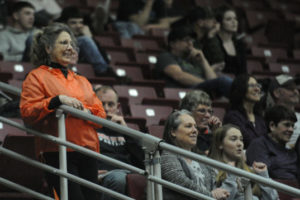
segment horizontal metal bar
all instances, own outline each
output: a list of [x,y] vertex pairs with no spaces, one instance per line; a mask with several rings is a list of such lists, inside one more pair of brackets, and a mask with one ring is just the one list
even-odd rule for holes
[[198,198],[205,200],[214,200],[214,198],[210,197],[194,191],[181,186],[170,182],[156,177],[154,176],[149,175],[148,178],[148,180],[152,181],[159,184],[163,185],[163,187],[166,187],[175,191],[182,193],[191,197]]
[[0,81],[0,87],[2,91],[4,91],[8,92],[17,96],[20,96],[21,94],[22,89],[21,91],[21,89],[10,85]]
[[87,113],[73,108],[69,106],[63,105],[62,104],[59,108],[73,116],[77,117],[84,120],[91,121],[98,124],[102,125],[112,130],[136,139],[141,142],[142,145],[150,149],[156,149],[158,145],[162,140],[162,139],[153,136],[149,134],[146,134],[142,132],[129,128],[113,122]]
[[[237,175],[246,177],[259,183],[272,187],[276,189],[297,197],[300,197],[300,190],[280,183],[254,174],[252,174],[240,169],[231,167],[223,163],[192,153],[168,144],[163,142],[159,139],[148,134],[146,134],[117,124],[77,110],[67,106],[63,105],[59,107],[66,112],[71,114],[76,117],[84,119],[100,124],[113,130],[127,135],[133,137],[142,141],[143,145],[150,146],[154,147],[159,145],[160,149],[165,149],[170,151],[187,157],[198,161],[214,167],[220,169],[224,170]],[[0,88],[4,90],[14,94],[20,96],[21,90],[7,84],[0,82]],[[60,144],[65,145],[76,150],[78,149],[71,144],[70,146],[65,144],[61,141],[57,139],[53,139],[51,140]],[[114,162],[114,164],[109,161],[109,158],[100,158],[100,156],[96,156],[96,158],[103,161],[108,162],[118,167],[118,164]],[[92,154],[92,156],[95,156],[92,151],[90,152],[81,152],[87,155]],[[41,137],[42,136],[29,131],[30,132]],[[20,128],[23,130],[28,131],[24,129]],[[139,173],[145,173],[144,171],[142,172]],[[127,169],[129,168],[123,167]]]
[[74,175],[64,172],[61,170],[39,162],[19,154],[7,149],[0,146],[0,153],[1,153],[19,161],[26,163],[35,167],[40,168],[48,172],[67,178],[72,181],[84,186],[103,193],[109,194],[114,197],[118,199],[125,200],[135,200],[131,198],[124,195],[111,190],[104,187],[91,182],[85,180]]
[[1,177],[0,178],[0,184],[23,193],[27,193],[28,194],[36,199],[45,200],[54,200],[54,199],[49,197],[45,195],[34,191],[21,185],[14,183],[8,180]]
[[129,170],[135,173],[142,174],[146,174],[146,171],[128,164],[109,157],[90,150],[77,145],[67,141],[62,140],[56,137],[52,136],[48,134],[44,134],[29,128],[25,127],[25,126],[13,121],[6,118],[0,116],[0,121],[30,133],[50,141],[66,146],[79,152],[86,155],[90,156],[99,160],[107,162],[115,166]]
[[254,181],[262,184],[276,189],[297,197],[300,197],[300,190],[281,183],[280,183],[269,178],[265,178],[261,176],[254,174],[238,168],[232,167],[226,164],[195,153],[181,149],[169,144],[165,143],[160,143],[159,146],[160,148],[183,156],[191,159],[208,165],[217,168],[231,173],[236,175],[246,177]]

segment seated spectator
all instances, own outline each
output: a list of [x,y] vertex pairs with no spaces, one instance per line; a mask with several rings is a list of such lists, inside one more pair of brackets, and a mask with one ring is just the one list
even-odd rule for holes
[[[192,190],[217,199],[224,199],[228,196],[228,192],[225,189],[215,188],[214,189],[215,177],[210,175],[212,169],[205,165],[192,160],[172,153],[164,150],[163,149],[161,157],[161,170],[162,178],[166,180]],[[198,135],[196,122],[193,118],[191,113],[185,110],[179,110],[181,111],[176,111],[170,114],[166,122],[163,139],[168,143],[176,146],[188,151],[192,151],[192,149],[197,143],[197,135]],[[174,200],[195,199],[193,198],[189,198],[186,196],[177,192],[164,188],[164,200]]]
[[239,127],[242,133],[243,137],[244,144],[244,148],[247,149],[252,140],[263,135],[267,134],[267,129],[264,121],[260,114],[261,110],[259,110],[258,102],[260,101],[261,95],[261,85],[257,82],[255,78],[249,75],[240,75],[235,78],[232,84],[230,95],[229,100],[230,98],[230,107],[227,111],[225,115],[223,120],[223,124],[231,123]]
[[180,105],[180,109],[184,109],[190,111],[192,114],[196,122],[198,131],[197,148],[203,152],[208,153],[209,148],[211,144],[212,136],[212,131],[213,131],[223,125],[219,118],[213,115],[212,104],[212,102],[208,94],[203,91],[199,90],[193,90],[195,91],[188,92],[182,100],[181,99]]
[[157,76],[165,80],[168,87],[182,87],[202,89],[203,90],[210,93],[214,93],[220,96],[228,96],[229,94],[232,79],[228,77],[218,77],[207,61],[201,50],[194,48],[193,43],[193,35],[190,29],[183,27],[177,27],[172,29],[168,36],[168,51],[161,54],[158,57],[156,65]]
[[269,170],[270,177],[276,179],[282,179],[297,180],[297,171],[299,167],[297,164],[297,155],[294,149],[290,150],[285,147],[290,138],[293,133],[294,129],[294,124],[297,120],[294,112],[285,107],[280,105],[276,105],[266,111],[265,116],[265,120],[269,130],[269,134],[256,139],[252,141],[248,148],[246,152],[248,164],[252,164],[254,161],[258,162],[262,162],[266,164]]
[[144,30],[147,30],[151,28],[168,28],[170,24],[178,19],[182,14],[182,9],[176,10],[173,6],[173,0],[145,0],[147,1],[139,0],[121,0],[118,10],[117,17],[117,21],[115,24],[116,29],[121,33],[121,37],[127,38],[131,38],[132,35],[139,34],[144,34]]
[[84,24],[83,17],[79,10],[76,6],[72,6],[68,7],[65,7],[62,12],[61,17],[57,20],[66,24],[70,27],[77,39],[79,48],[79,62],[88,63],[92,65],[94,69],[95,75],[106,75],[107,73],[112,71],[108,64],[108,59],[107,61],[106,55],[104,51],[101,52],[92,38],[92,34],[88,26]]
[[37,13],[42,12],[47,13],[47,15],[53,19],[55,19],[59,17],[61,13],[62,9],[61,7],[56,0],[24,0],[22,1],[26,1],[30,3],[34,6],[35,10]]
[[[216,9],[216,19],[219,24],[220,22],[220,30],[217,34],[217,39],[218,37],[220,47],[222,51],[222,55],[219,56],[224,56],[225,66],[222,72],[235,74],[235,75],[247,73],[246,56],[246,49],[245,45],[242,40],[237,38],[236,36],[238,29],[238,19],[235,11],[233,8],[226,6],[222,6]],[[213,63],[219,62],[219,60],[212,59],[208,62]]]
[[205,7],[197,7],[187,14],[186,19],[186,23],[191,25],[196,35],[196,39],[195,40],[194,45],[196,49],[201,49],[208,61],[211,65],[215,72],[218,73],[222,71],[224,67],[224,63],[225,59],[218,39],[216,36],[220,29],[220,24],[215,21],[214,14],[209,8]]
[[3,60],[8,61],[21,61],[22,59],[23,53],[25,49],[25,43],[27,39],[32,33],[33,29],[34,17],[34,9],[33,5],[27,2],[20,1],[13,4],[11,13],[12,21],[12,25],[7,27],[2,31],[0,31],[0,39],[1,43],[0,48],[0,52],[3,56]]
[[[98,130],[98,137],[100,141],[100,153],[107,156],[135,166],[140,168],[144,168],[143,164],[144,156],[143,151],[139,145],[137,144],[135,140],[131,138],[114,131],[104,127]],[[123,169],[119,169],[104,162],[98,161],[99,176],[101,179],[100,181],[101,185],[108,188],[123,194],[126,194],[126,176],[130,171]],[[127,126],[122,115],[120,115],[120,104],[118,101],[118,96],[116,92],[112,87],[108,86],[102,86],[96,90],[96,94],[101,101],[105,111],[107,114],[107,119],[109,119],[113,122],[120,124],[124,126]],[[101,200],[109,200],[114,199],[110,195],[103,194]]]
[[295,107],[299,102],[299,92],[294,78],[291,76],[284,74],[283,74],[275,77],[275,78],[270,84],[269,91],[267,99],[267,106],[270,107],[274,105],[281,105],[285,106],[294,112],[297,118],[297,122],[295,124],[294,128],[294,132],[290,139],[290,140],[287,144],[287,148],[293,148],[299,136],[300,132],[300,113],[295,111]]
[[[259,162],[253,162],[252,169],[247,165],[244,159],[245,158],[243,150],[243,137],[240,130],[237,126],[231,124],[227,124],[220,128],[215,131],[209,157],[232,166],[242,169],[249,172],[255,173],[264,177],[267,178],[269,177],[267,167],[265,163]],[[226,200],[234,200],[238,199],[241,200],[245,199],[245,190],[248,184],[251,184],[250,180],[245,178],[234,175],[218,169],[216,177],[217,177],[216,182],[218,187],[225,189],[230,192],[230,196]],[[264,186],[260,184],[255,184],[252,186],[254,195],[252,200],[259,200],[257,199],[266,200],[274,200],[279,199],[278,196],[277,191],[271,188]]]

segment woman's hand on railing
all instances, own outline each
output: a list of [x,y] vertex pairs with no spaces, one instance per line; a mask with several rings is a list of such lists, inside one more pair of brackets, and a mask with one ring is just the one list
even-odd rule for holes
[[59,99],[60,101],[63,105],[67,105],[72,107],[76,109],[83,110],[84,110],[83,104],[78,100],[75,98],[64,95],[59,95]]
[[217,199],[218,200],[224,200],[229,197],[230,193],[226,190],[222,188],[217,188],[213,190],[212,189],[212,194],[213,198]]

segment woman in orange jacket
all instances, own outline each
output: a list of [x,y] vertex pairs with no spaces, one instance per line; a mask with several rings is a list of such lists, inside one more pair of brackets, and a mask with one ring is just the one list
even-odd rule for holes
[[[40,32],[35,35],[32,47],[31,58],[32,62],[39,67],[30,72],[23,84],[20,106],[22,116],[25,123],[40,131],[54,136],[58,135],[57,119],[55,116],[55,109],[63,104],[92,114],[105,119],[106,115],[101,102],[94,93],[91,85],[86,78],[75,73],[68,69],[69,64],[74,64],[77,60],[78,55],[76,45],[76,40],[69,28],[65,25],[59,23],[55,23],[46,27]],[[95,129],[99,127],[95,124],[69,115],[68,114],[65,121],[66,127],[66,137],[68,141],[84,147],[94,151],[99,152],[99,143]],[[67,158],[67,162],[68,172],[93,182],[97,183],[97,161],[92,158],[68,149]],[[36,147],[37,151],[41,157],[43,157],[46,163],[54,167],[58,168],[59,164],[58,145],[42,139],[37,138]],[[69,181],[69,199],[83,200],[98,199],[96,192]],[[55,189],[59,195],[59,177],[51,174],[46,174],[47,181],[51,189]]]

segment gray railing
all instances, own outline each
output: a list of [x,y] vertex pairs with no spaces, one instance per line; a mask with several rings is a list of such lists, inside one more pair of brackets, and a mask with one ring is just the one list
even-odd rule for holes
[[[159,153],[158,149],[164,149],[183,156],[231,173],[248,178],[254,181],[287,193],[296,197],[300,197],[300,190],[272,180],[268,179],[262,177],[211,159],[176,147],[166,143],[160,139],[144,133],[120,125],[112,122],[86,113],[64,105],[62,105],[57,112],[61,122],[59,122],[59,135],[63,135],[59,138],[55,137],[35,131],[17,123],[2,117],[0,117],[0,121],[8,124],[35,135],[54,142],[62,146],[68,147],[84,154],[109,163],[118,167],[127,169],[133,172],[147,176],[147,199],[162,199],[161,185],[188,195],[192,197],[211,200],[212,198],[182,187],[161,179],[160,174]],[[87,149],[64,140],[63,132],[65,132],[63,119],[64,113],[67,113],[82,119],[91,121],[113,130],[134,138],[141,142],[145,150],[147,161],[146,170],[140,169],[110,158]],[[67,186],[64,179],[66,178],[79,183],[95,190],[109,194],[119,199],[132,199],[128,197],[97,185],[75,176],[67,173],[65,169],[57,169],[27,158],[23,156],[10,151],[0,146],[0,152],[6,155],[22,161],[50,172],[58,175],[62,177],[62,190],[67,191]],[[4,83],[0,82],[0,89],[14,94],[15,95],[20,95],[20,90]],[[20,191],[24,191],[24,187],[20,188],[18,185],[10,184],[6,184],[8,186]],[[38,198],[36,193],[28,189],[28,193]],[[61,199],[67,199],[67,193],[65,193]],[[61,159],[62,163],[66,161],[65,158]],[[1,178],[0,183],[5,184],[3,180]],[[62,152],[66,151],[62,147]]]

